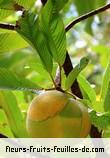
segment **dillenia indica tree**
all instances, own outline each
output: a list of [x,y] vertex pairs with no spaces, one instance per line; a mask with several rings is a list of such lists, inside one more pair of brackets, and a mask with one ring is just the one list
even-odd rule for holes
[[[81,21],[97,14],[106,10],[110,8],[110,3],[102,7],[92,11],[80,17],[73,21],[65,27],[63,21],[63,19],[60,13],[64,7],[68,0],[52,0],[42,1],[42,6],[39,12],[36,12],[36,10],[33,6],[34,6],[35,0],[28,1],[24,0],[8,0],[6,1],[0,1],[0,16],[1,22],[6,17],[15,12],[21,11],[16,24],[0,23],[0,51],[2,52],[14,50],[15,48],[19,49],[31,46],[34,53],[39,55],[43,67],[48,73],[53,83],[52,87],[45,88],[35,83],[28,79],[16,75],[15,73],[4,66],[0,68],[0,106],[4,111],[6,115],[12,132],[14,137],[60,137],[85,137],[89,136],[94,137],[101,137],[104,130],[109,129],[110,121],[110,108],[109,104],[110,78],[110,64],[109,62],[104,75],[100,96],[100,100],[96,101],[96,94],[94,89],[92,89],[90,83],[86,79],[80,72],[89,64],[90,59],[86,56],[80,59],[79,63],[73,68],[67,47],[66,34],[74,25]],[[27,119],[27,130],[26,127],[26,117],[23,117],[23,115],[14,95],[11,90],[29,91],[37,95],[41,93],[38,97],[34,99],[29,109]],[[56,63],[58,67],[56,71],[56,75],[53,75],[53,63]],[[80,13],[78,1],[73,2],[78,8]],[[65,78],[62,74],[63,70],[65,73]],[[36,61],[36,67],[37,65],[37,59]],[[2,137],[4,133],[1,133]],[[100,112],[100,115],[97,114]]]

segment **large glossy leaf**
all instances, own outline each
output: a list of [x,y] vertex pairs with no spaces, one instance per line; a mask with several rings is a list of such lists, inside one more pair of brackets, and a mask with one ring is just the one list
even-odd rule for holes
[[12,33],[11,31],[9,32],[0,33],[0,53],[4,52],[13,51],[17,50],[18,49],[24,48],[28,46],[28,43],[23,40],[19,35],[18,33],[17,35],[17,33],[13,31]]
[[110,101],[110,58],[107,66],[103,77],[103,81],[101,89],[101,101],[103,102],[103,106],[105,109],[105,111],[110,111],[110,105],[109,107]]
[[44,34],[45,34],[48,41],[48,46],[55,61],[60,65],[62,65],[64,63],[66,55],[66,36],[64,26],[62,19],[59,14],[59,12],[56,1],[48,0],[48,1],[42,10],[40,16],[39,21],[40,19],[40,26]]
[[79,74],[78,78],[77,79],[79,84],[81,88],[84,92],[84,94],[85,92],[92,104],[93,103],[94,103],[96,99],[96,95],[95,91],[91,86],[89,82],[87,80],[83,75]]
[[51,73],[53,64],[52,62],[52,58],[50,52],[48,51],[50,51],[47,46],[48,44],[48,42],[45,36],[41,31],[39,27],[39,22],[35,14],[33,13],[26,12],[23,18],[22,17],[19,21],[20,28],[18,28],[16,29],[19,34],[26,40],[30,43],[39,55],[43,65],[44,65],[44,68],[50,73]]
[[0,89],[4,89],[19,90],[25,90],[35,92],[37,92],[37,88],[39,88],[39,86],[38,86],[29,80],[24,78],[20,78],[13,73],[9,70],[4,68],[0,68]]
[[16,98],[15,97],[12,92],[8,91],[1,91],[0,94],[0,98],[2,106],[3,109],[7,117],[7,119],[9,123],[9,124],[14,136],[18,138],[27,137],[28,137],[28,135],[26,131],[25,125],[25,121],[19,108],[17,104]]
[[74,68],[69,74],[66,80],[65,87],[67,90],[71,87],[75,80],[78,76],[81,71],[86,67],[89,61],[90,60],[86,57],[84,57],[79,61],[81,62],[74,67]]

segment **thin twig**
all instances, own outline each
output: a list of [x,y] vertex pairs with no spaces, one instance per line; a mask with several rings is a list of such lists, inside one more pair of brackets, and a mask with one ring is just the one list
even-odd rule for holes
[[67,32],[68,31],[76,24],[80,22],[93,16],[100,13],[106,11],[104,10],[110,9],[110,3],[106,5],[97,9],[90,12],[81,16],[74,20],[69,24],[65,27],[65,31]]
[[51,79],[56,90],[57,86],[54,79],[52,75],[50,74]]
[[0,23],[0,28],[10,30],[15,30],[16,25],[4,23]]

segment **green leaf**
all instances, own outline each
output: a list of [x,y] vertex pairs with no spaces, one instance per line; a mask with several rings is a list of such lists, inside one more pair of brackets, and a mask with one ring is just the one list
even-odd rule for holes
[[19,21],[19,23],[20,27],[16,29],[19,34],[29,43],[30,43],[31,47],[32,45],[33,47],[39,55],[43,65],[44,65],[44,68],[50,73],[51,73],[53,64],[52,62],[52,58],[48,48],[47,45],[48,42],[45,36],[41,31],[39,27],[39,23],[38,19],[34,13],[32,13],[26,12],[24,16],[25,17],[22,17]]
[[[87,1],[89,0],[82,1],[84,0],[81,0],[77,1],[79,0],[74,0],[74,4],[75,4],[79,14],[82,15],[80,14],[84,14],[92,10],[92,8],[93,10],[95,5],[93,4],[95,4],[95,0],[91,0]],[[82,5],[83,5],[83,6],[82,7]]]
[[99,1],[101,0],[96,0],[95,2],[95,6],[98,7],[96,8],[106,5],[107,0],[103,0]]
[[96,113],[96,111],[92,111],[90,114],[91,122],[93,124],[101,130],[102,129],[108,129],[106,128],[110,127],[110,112],[106,113]]
[[91,86],[90,84],[84,76],[80,74],[77,79],[80,86],[83,91],[85,92],[89,99],[92,104],[95,100],[96,102],[96,95],[95,91]]
[[96,45],[91,47],[93,49],[91,50],[98,54],[102,56],[103,54],[107,54],[105,55],[109,54],[110,50],[110,48],[105,45],[99,44],[100,45]]
[[28,60],[30,54],[27,52],[23,50],[20,51],[16,51],[13,53],[11,52],[7,54],[8,53],[2,53],[0,56],[0,67],[3,68],[1,67],[6,68],[10,68],[10,67],[14,69],[17,65],[18,67],[18,63],[20,65],[25,59],[27,63],[27,59]]
[[9,16],[15,12],[12,10],[0,9],[0,21],[5,21],[3,20]]
[[[15,4],[17,4],[24,7],[25,9],[29,9],[33,7],[36,1],[37,0],[0,0],[0,19],[3,19],[8,16],[12,14],[16,8]],[[58,1],[56,0],[56,3],[57,7],[59,10],[63,8],[64,6],[68,1],[69,0],[60,0]]]
[[110,111],[110,82],[109,82],[106,95],[103,103],[104,109],[106,111]]
[[71,87],[75,80],[78,76],[81,71],[86,67],[89,61],[90,60],[86,57],[83,57],[80,61],[80,63],[74,67],[74,68],[69,74],[66,80],[65,87],[67,90]]
[[27,42],[26,42],[19,36],[20,35],[15,32],[8,31],[10,32],[0,33],[0,53],[4,52],[13,51],[17,50],[18,49],[24,48],[28,46]]
[[55,2],[57,6],[58,10],[61,10],[65,5],[68,1],[69,0],[55,0]]
[[30,0],[32,1],[28,0],[0,0],[0,8],[9,9],[16,10],[17,5],[24,7],[26,9],[32,8],[32,7],[34,4],[36,0]]
[[59,14],[59,10],[57,6],[59,4],[55,2],[57,1],[48,0],[48,1],[42,10],[39,18],[40,24],[40,26],[48,41],[48,46],[54,59],[60,66],[63,65],[64,61],[65,61],[66,53],[66,35],[64,25],[62,19]]
[[[87,13],[94,9],[95,9],[95,0],[88,0],[90,1],[86,0],[84,1],[82,0],[74,0],[74,2],[76,6],[77,10],[80,16],[81,15]],[[87,19],[85,28],[88,33],[91,33],[92,31],[91,25],[93,21],[93,17],[92,17],[88,19]]]
[[24,78],[20,78],[13,73],[9,70],[4,68],[0,68],[0,89],[4,89],[19,90],[25,90],[35,92],[37,92],[37,88],[39,88],[39,86],[38,86],[29,80]]
[[101,99],[103,99],[104,101],[107,91],[110,80],[110,60],[109,58],[108,64],[104,73],[102,86],[101,89]]
[[109,107],[110,99],[110,58],[107,66],[103,77],[103,81],[101,89],[101,95],[100,93],[101,97],[101,100],[103,104],[103,106],[105,110],[106,111],[110,111],[110,105]]
[[100,45],[92,46],[92,50],[100,56],[99,61],[100,59],[100,64],[105,68],[107,64],[110,52],[110,47],[109,47],[105,45],[99,44]]
[[17,104],[16,99],[12,92],[8,91],[1,91],[0,94],[0,98],[2,105],[2,107],[7,117],[9,124],[14,136],[18,138],[23,138],[28,137],[28,135],[26,131],[25,125],[25,121],[19,108]]
[[14,9],[13,6],[15,2],[13,1],[15,0],[0,0],[0,8],[5,9]]
[[105,138],[110,138],[110,129],[106,129],[108,130],[104,130],[103,133],[102,137]]
[[26,9],[28,9],[32,8],[36,1],[37,0],[15,0],[15,1],[18,5],[22,6]]
[[83,103],[85,107],[86,106],[88,108],[93,109],[93,106],[91,102],[89,101],[91,100],[86,99],[82,99],[78,98],[77,100]]
[[92,17],[88,19],[86,24],[85,29],[87,33],[92,34],[92,29],[93,17]]
[[14,138],[12,137],[14,137],[10,128],[8,122],[7,118],[3,110],[1,108],[0,111],[0,134],[3,134],[7,136],[8,137]]
[[43,67],[41,63],[37,62],[37,63],[34,61],[30,62],[29,65],[30,69],[35,70],[38,74],[39,72],[40,76],[43,76],[41,77],[49,79],[50,76],[49,75],[47,71],[45,71],[45,69]]
[[96,101],[98,100],[94,101],[92,105],[92,109],[96,111],[96,112],[103,113],[104,113],[104,110],[103,105],[101,101]]

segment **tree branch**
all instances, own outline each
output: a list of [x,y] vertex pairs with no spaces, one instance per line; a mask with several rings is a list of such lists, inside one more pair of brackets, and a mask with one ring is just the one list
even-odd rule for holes
[[99,132],[98,128],[93,125],[91,125],[91,127],[90,134],[91,138],[101,138],[102,136],[102,130]]
[[[69,73],[73,70],[73,66],[69,55],[67,51],[66,56],[66,58],[64,63],[63,66],[64,71],[66,76],[68,76]],[[71,87],[71,89],[72,93],[76,95],[77,97],[82,98],[83,98],[81,91],[78,84],[77,80],[75,80],[75,81]]]
[[110,3],[106,5],[97,9],[90,12],[81,16],[74,20],[69,24],[65,27],[65,31],[67,32],[68,31],[76,24],[86,19],[90,18],[90,17],[98,14],[105,11],[105,10],[110,9]]
[[[74,20],[69,24],[65,27],[65,31],[67,32],[76,24],[91,17],[92,16],[93,16],[100,13],[106,11],[104,10],[110,9],[110,3],[106,5],[97,9],[90,12],[81,16]],[[11,30],[15,30],[15,27],[17,26],[10,24],[2,24],[1,22],[0,27],[1,28]],[[41,0],[43,5],[45,5],[47,1],[48,0]],[[16,9],[20,9],[18,10],[22,9],[23,11],[23,7],[19,6],[21,7]],[[18,5],[16,6],[18,7]]]

